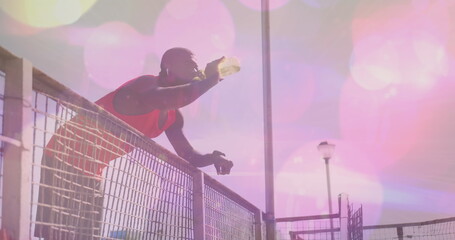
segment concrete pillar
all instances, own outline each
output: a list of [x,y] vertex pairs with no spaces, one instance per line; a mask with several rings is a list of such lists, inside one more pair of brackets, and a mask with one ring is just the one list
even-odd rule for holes
[[7,233],[11,239],[30,239],[31,193],[32,152],[33,138],[33,128],[32,130],[33,114],[31,109],[32,89],[32,66],[30,62],[24,59],[12,58],[3,61],[0,68],[6,73],[5,80],[3,133],[3,137],[2,141],[5,142],[5,147],[3,167],[3,191],[2,214],[2,227]]
[[349,238],[349,234],[348,227],[349,225],[348,220],[349,222],[348,215],[348,209],[349,205],[348,198],[347,194],[340,194],[339,196],[339,200],[340,228],[340,240],[348,240]]

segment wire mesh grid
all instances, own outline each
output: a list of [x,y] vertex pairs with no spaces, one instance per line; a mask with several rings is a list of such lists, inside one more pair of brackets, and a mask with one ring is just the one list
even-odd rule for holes
[[354,208],[353,204],[349,205],[348,203],[348,228],[350,239],[351,240],[363,240],[363,230],[362,232],[363,224],[363,208],[361,207],[356,210]]
[[[330,219],[323,219],[319,220],[303,220],[299,221],[279,222],[277,224],[277,239],[284,240],[295,240],[299,239],[312,240],[331,240]],[[340,225],[339,218],[332,218],[333,230],[333,239],[336,240],[340,239]]]
[[246,240],[255,239],[255,232],[254,225],[255,227],[254,213],[245,208],[219,192],[208,184],[206,184],[204,188],[205,193],[204,197],[205,207],[205,225],[206,233],[205,235],[207,240]]
[[62,102],[42,93],[35,92],[34,115],[33,187],[32,197],[31,230],[35,236],[52,239],[192,239],[192,178],[185,166],[176,167],[169,163],[168,154],[160,152],[148,141],[104,115],[81,108],[66,102]]
[[427,240],[451,240],[455,239],[455,218],[451,218],[440,221],[428,222],[424,224],[416,224],[413,226],[401,226],[398,223],[397,226],[390,225],[387,227],[383,227],[379,228],[375,226],[366,227],[363,231],[364,239],[367,240],[393,240],[397,239],[402,240],[408,239]]
[[[3,135],[3,110],[4,100],[5,80],[5,73],[1,71],[0,72],[0,135]],[[3,162],[4,142],[0,140],[0,206],[1,206],[2,202],[3,194]],[[1,207],[0,208],[0,226],[2,222],[2,211]]]

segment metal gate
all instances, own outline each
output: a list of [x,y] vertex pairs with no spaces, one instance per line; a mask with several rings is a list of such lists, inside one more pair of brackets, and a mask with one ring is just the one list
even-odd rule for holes
[[363,240],[363,218],[362,207],[361,207],[354,212],[353,205],[348,206],[348,222],[349,240]]

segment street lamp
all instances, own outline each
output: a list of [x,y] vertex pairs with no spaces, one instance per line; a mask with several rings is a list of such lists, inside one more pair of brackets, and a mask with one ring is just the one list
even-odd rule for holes
[[[329,165],[329,161],[333,154],[335,148],[335,144],[331,144],[326,141],[320,143],[317,147],[322,156],[325,161],[326,169],[327,185],[328,193],[329,213],[331,216],[332,214],[332,208],[331,191],[330,180]],[[332,217],[330,217],[331,239],[332,240],[334,239],[333,225],[333,221]]]

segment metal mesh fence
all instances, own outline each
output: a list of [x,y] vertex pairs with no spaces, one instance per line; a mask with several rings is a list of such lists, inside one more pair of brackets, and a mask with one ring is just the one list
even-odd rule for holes
[[395,228],[387,228],[385,229],[381,229],[367,230],[363,230],[364,235],[364,239],[377,240],[399,239],[398,236],[397,229]]
[[361,206],[359,209],[355,210],[353,206],[353,204],[348,205],[348,234],[350,238],[350,240],[363,240],[363,209]]
[[402,240],[408,239],[427,240],[451,240],[455,239],[455,217],[450,218],[442,219],[418,223],[399,224],[391,225],[365,226],[364,225],[363,229],[364,240],[393,240],[397,239]]
[[[0,72],[0,135],[3,136],[3,110],[4,100],[5,80],[5,75],[1,70]],[[3,190],[3,162],[4,142],[0,140],[0,205],[1,207],[2,202]],[[0,207],[0,224],[1,226],[2,220],[2,210]]]
[[[0,190],[0,199],[4,213],[0,217],[8,235],[23,239],[195,239],[205,235],[210,239],[262,239],[254,234],[261,231],[261,211],[229,189],[221,185],[207,175],[205,185],[200,170],[154,142],[136,130],[31,66],[28,61],[18,58],[0,47],[0,59],[9,63],[1,66],[3,72],[12,73],[5,75],[0,70],[0,87],[3,92],[3,83],[9,83],[8,93],[0,93],[0,104],[19,114],[6,114],[3,119],[4,108],[0,106],[0,121],[8,123],[6,135],[1,131],[0,183],[7,187]],[[3,155],[3,139],[15,147],[8,146],[7,155]],[[201,195],[204,188],[207,195]],[[20,170],[20,174],[10,174]],[[29,216],[31,221],[23,221]],[[212,233],[204,233],[205,228]],[[203,226],[204,218],[208,224]],[[14,207],[5,206],[6,202]],[[16,214],[21,211],[20,219]]]
[[219,192],[210,186],[206,185],[205,188],[205,195],[204,199],[205,203],[205,221],[206,233],[205,235],[207,240],[236,239],[248,240],[255,239],[255,231],[254,224],[250,224],[255,222],[254,217],[254,213],[246,209]]
[[[305,219],[293,221],[285,221],[277,223],[277,239],[284,240],[295,240],[299,239],[312,240],[331,240],[331,231],[333,233],[333,239],[336,240],[342,239],[340,237],[340,225],[339,218],[335,217],[323,219],[315,219],[310,216]],[[333,225],[333,231],[329,230],[331,229],[330,219],[332,219]],[[313,217],[319,217],[318,215]]]
[[66,102],[61,102],[42,93],[35,92],[34,121],[34,130],[32,217],[32,224],[35,236],[46,237],[53,239],[102,239],[192,239],[192,178],[185,166],[175,167],[169,163],[168,154],[158,152],[151,143],[103,115],[76,106]]

